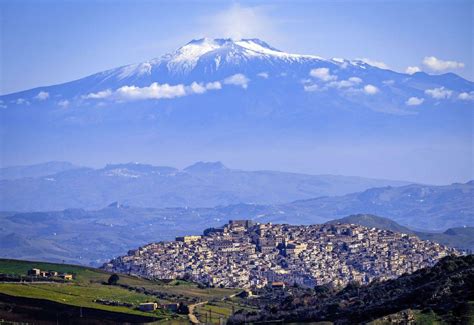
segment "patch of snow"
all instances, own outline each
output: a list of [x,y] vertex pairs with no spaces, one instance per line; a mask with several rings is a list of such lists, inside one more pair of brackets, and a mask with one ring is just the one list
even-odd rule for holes
[[211,51],[218,49],[220,46],[216,41],[206,38],[205,39],[191,42],[176,51],[167,65],[170,70],[173,70],[177,68],[186,71],[192,70],[194,68],[201,56]]
[[113,177],[123,177],[136,178],[140,177],[140,175],[132,172],[129,170],[125,168],[119,168],[111,170],[110,170],[105,173],[106,176]]
[[128,78],[134,76],[136,76],[151,75],[152,65],[150,62],[143,62],[145,63],[135,64],[129,65],[124,67],[119,70],[117,77],[120,80]]
[[234,42],[235,44],[248,50],[251,52],[246,52],[250,55],[263,55],[272,56],[282,58],[295,58],[293,59],[302,58],[311,58],[315,59],[324,60],[322,57],[311,55],[307,55],[293,54],[284,52],[265,46],[258,42],[254,40],[242,40]]

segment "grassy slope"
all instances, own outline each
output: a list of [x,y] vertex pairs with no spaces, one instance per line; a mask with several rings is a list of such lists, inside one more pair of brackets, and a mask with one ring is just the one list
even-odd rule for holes
[[[116,286],[110,286],[101,284],[109,278],[110,274],[101,270],[72,265],[0,259],[0,273],[24,275],[33,267],[45,270],[51,270],[70,273],[74,274],[74,280],[69,283],[44,283],[40,284],[31,283],[27,284],[13,283],[0,283],[0,293],[16,296],[44,299],[71,305],[139,315],[151,316],[151,314],[142,312],[131,308],[115,306],[107,306],[93,302],[97,299],[111,300],[134,304],[135,307],[140,303],[150,301],[157,301],[165,303],[170,301],[160,301],[156,297],[132,291]],[[212,288],[208,289],[200,289],[194,284],[181,281],[174,281],[168,284],[120,274],[119,284],[124,284],[187,297],[198,298],[202,300],[219,299],[237,292],[237,290]],[[169,313],[159,310],[153,314],[159,317],[170,317]]]
[[133,303],[135,306],[142,302],[150,301],[150,297],[145,295],[132,292],[115,287],[99,285],[84,286],[75,284],[11,284],[2,283],[0,286],[0,292],[8,295],[44,299],[71,305],[105,310],[110,311],[141,315],[146,316],[151,315],[131,308],[116,306],[110,306],[99,304],[94,302],[95,299],[117,300],[121,302]]
[[205,322],[207,320],[208,323],[216,324],[220,324],[222,318],[224,321],[229,318],[233,311],[243,310],[250,311],[254,311],[258,312],[257,308],[242,304],[240,298],[234,298],[223,301],[222,300],[216,301],[212,301],[208,304],[197,307],[195,314],[199,317],[198,318],[201,322]]

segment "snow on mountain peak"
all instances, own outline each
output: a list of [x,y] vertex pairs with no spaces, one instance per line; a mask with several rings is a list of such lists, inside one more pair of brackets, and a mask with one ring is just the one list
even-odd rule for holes
[[152,75],[154,70],[163,65],[172,74],[182,75],[188,73],[198,66],[199,62],[205,61],[212,64],[211,70],[218,70],[224,63],[238,65],[245,61],[255,59],[275,61],[273,60],[282,60],[288,62],[295,62],[311,60],[327,61],[319,56],[294,54],[281,51],[271,46],[258,38],[234,40],[229,38],[210,39],[212,38],[193,39],[185,45],[172,52],[161,57],[146,62],[124,66],[117,69],[106,71],[102,74],[109,76],[114,75],[117,80],[132,79]]
[[198,40],[194,40],[190,42],[184,46],[178,49],[174,54],[172,60],[173,62],[186,61],[196,61],[203,55],[209,52],[217,49],[221,47],[222,43],[216,40],[209,39],[207,38]]
[[203,38],[201,39],[193,40],[184,46],[180,48],[172,54],[166,56],[169,70],[174,71],[188,72],[194,68],[202,57],[211,53],[215,53],[215,58],[216,68],[218,68],[222,60],[229,62],[237,62],[242,59],[248,59],[257,57],[264,58],[276,58],[290,60],[295,60],[303,58],[316,59],[323,59],[317,56],[293,54],[283,52],[258,39],[243,39],[239,40],[227,39],[217,39]]

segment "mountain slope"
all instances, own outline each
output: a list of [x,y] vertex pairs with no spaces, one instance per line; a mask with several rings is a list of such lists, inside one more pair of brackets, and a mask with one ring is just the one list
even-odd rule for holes
[[[101,169],[77,168],[59,172],[42,177],[0,180],[0,210],[15,211],[37,211],[60,210],[70,208],[96,209],[104,207],[111,202],[118,201],[123,204],[140,207],[168,207],[179,206],[200,207],[258,202],[264,204],[276,204],[298,199],[330,195],[339,195],[367,189],[375,186],[400,185],[408,184],[403,182],[352,177],[324,175],[310,175],[269,171],[248,171],[229,169],[219,162],[211,163],[199,162],[181,170],[170,167],[160,167],[136,163],[122,164],[110,164]],[[25,167],[25,174],[31,167]]]
[[416,232],[416,235],[422,239],[437,242],[447,246],[454,247],[469,251],[471,255],[474,250],[474,227],[457,227],[455,228],[451,228],[441,233]]
[[[285,169],[296,164],[308,170],[322,170],[340,174],[366,175],[368,169],[373,174],[395,179],[438,180],[469,178],[472,171],[466,161],[472,135],[472,101],[473,83],[453,74],[431,76],[424,73],[409,75],[378,68],[357,60],[325,59],[311,55],[299,55],[282,52],[259,40],[202,39],[192,41],[174,52],[146,62],[113,69],[64,84],[38,88],[0,97],[1,136],[10,140],[4,144],[5,164],[21,164],[21,157],[28,156],[30,161],[53,157],[97,164],[113,161],[137,159],[147,161],[167,157],[182,164],[189,160],[214,159],[239,162],[243,165]],[[401,159],[411,166],[412,173],[400,166]]]
[[342,217],[353,214],[368,214],[381,215],[403,225],[415,230],[417,229],[444,230],[448,228],[462,226],[474,226],[474,180],[464,184],[457,183],[444,186],[431,186],[414,184],[398,187],[373,188],[362,192],[349,194],[337,197],[324,197],[307,200],[296,201],[285,205],[278,206],[277,210],[284,211],[285,215],[279,214],[274,210],[269,211],[266,217],[279,215],[282,220],[287,216],[297,215],[300,221],[307,223],[318,221],[323,223],[329,219]]
[[17,179],[22,178],[30,178],[46,176],[73,169],[78,168],[78,167],[68,162],[63,162],[53,161],[50,162],[32,165],[26,166],[16,166],[10,167],[0,168],[0,179],[5,180]]

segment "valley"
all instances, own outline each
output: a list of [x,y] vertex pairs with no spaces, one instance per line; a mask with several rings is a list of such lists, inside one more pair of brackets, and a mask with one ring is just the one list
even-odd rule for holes
[[[417,234],[420,238],[436,241],[442,244],[464,250],[473,250],[472,234],[474,215],[473,199],[474,182],[443,186],[409,185],[375,188],[339,196],[329,196],[278,204],[265,204],[243,203],[206,208],[178,207],[155,208],[131,206],[116,202],[98,210],[73,209],[43,212],[0,212],[0,256],[8,258],[37,259],[47,261],[99,266],[113,257],[150,242],[173,240],[177,236],[202,233],[203,229],[220,226],[229,219],[251,219],[255,221],[292,224],[319,224],[357,214],[373,214],[388,218],[402,226],[388,229]],[[208,176],[215,181],[206,184],[206,191],[216,193],[212,197],[224,198],[228,193],[216,179],[223,179],[233,171],[216,171],[211,168],[212,172],[202,171],[203,178]],[[378,219],[372,224],[359,218],[353,223],[387,229],[386,224]],[[281,180],[281,190],[287,192],[293,189],[284,186],[285,181]],[[191,193],[205,194],[198,185]],[[188,195],[180,190],[176,190],[176,196]],[[276,184],[272,177],[268,177],[269,184]],[[150,190],[145,195],[154,191]]]

